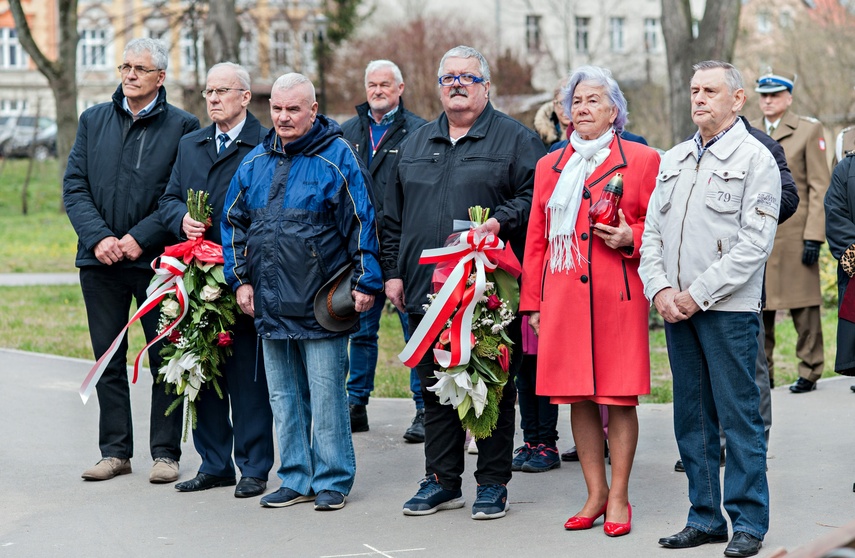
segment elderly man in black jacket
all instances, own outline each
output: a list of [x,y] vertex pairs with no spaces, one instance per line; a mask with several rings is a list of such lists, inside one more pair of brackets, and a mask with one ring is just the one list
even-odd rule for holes
[[[149,264],[159,254],[170,237],[155,214],[158,200],[168,181],[181,136],[199,128],[198,118],[167,103],[164,82],[169,54],[161,42],[148,38],[132,40],[126,47],[119,70],[122,80],[111,101],[87,109],[80,117],[76,139],[71,151],[63,184],[63,197],[70,220],[79,238],[76,264],[80,269],[80,278],[95,358],[104,354],[127,322],[132,298],[139,304],[146,299],[146,289],[153,274]],[[126,337],[96,386],[100,411],[99,430],[100,461],[81,475],[86,480],[105,480],[131,472],[130,459],[133,455],[133,437],[129,388],[126,365],[127,342]],[[154,464],[149,477],[152,484],[177,481],[182,421],[181,407],[166,417],[165,412],[174,398],[153,382],[151,408],[150,448]],[[149,312],[141,320],[147,340],[156,336],[158,312]],[[149,365],[154,378],[160,367],[159,344],[155,344],[149,351]]]
[[[193,434],[194,445],[203,462],[196,477],[176,484],[175,488],[183,493],[236,484],[235,464],[242,474],[233,495],[240,498],[258,496],[264,492],[274,459],[272,431],[273,424],[263,360],[257,352],[259,344],[252,317],[239,313],[233,328],[233,354],[224,361],[219,385],[223,394],[222,399],[210,385],[203,390],[196,402],[197,424]],[[227,62],[214,65],[208,72],[203,94],[212,125],[184,136],[179,145],[178,154],[166,192],[160,201],[159,213],[167,229],[180,239],[195,239],[203,236],[218,244],[222,244],[220,225],[226,193],[230,182],[243,158],[264,139],[267,131],[247,109],[251,98],[251,81],[248,72],[239,65]],[[212,206],[211,224],[194,221],[187,212],[187,189],[209,193],[208,203]]]
[[[378,226],[382,226],[382,206],[388,178],[400,146],[411,133],[425,124],[425,120],[405,109],[402,96],[405,86],[401,72],[397,65],[388,60],[373,60],[366,66],[365,74],[366,102],[356,107],[357,115],[343,124],[342,129],[345,139],[352,143],[372,176],[374,200]],[[378,330],[386,296],[379,294],[372,309],[360,315],[360,330],[350,336],[350,369],[347,385],[352,432],[363,432],[369,429],[366,406],[373,388],[378,354]],[[424,406],[419,379],[414,369],[410,372],[410,385],[416,407],[416,414],[404,437],[409,443],[424,442]],[[399,312],[406,339],[408,336],[406,314]]]
[[[546,153],[541,140],[533,131],[493,108],[489,100],[490,68],[482,54],[468,46],[457,46],[446,53],[439,64],[438,79],[443,113],[435,120],[414,132],[398,153],[398,165],[387,186],[384,208],[384,226],[381,247],[386,295],[399,310],[408,312],[410,333],[415,331],[423,318],[431,283],[432,267],[418,264],[423,249],[442,247],[456,220],[468,220],[468,208],[478,205],[490,209],[490,217],[479,229],[511,243],[520,260],[530,211],[536,162]],[[436,393],[426,390],[437,382],[430,352],[417,364],[425,405],[425,477],[417,494],[403,505],[404,515],[425,515],[466,505],[461,491],[465,435],[456,409],[440,403]],[[470,516],[474,519],[503,518],[508,508],[506,484],[510,481],[515,417],[514,406],[516,393],[513,377],[521,352],[517,350],[499,406],[497,426],[491,436],[478,441],[477,494]],[[509,328],[511,335],[520,336],[518,319]]]

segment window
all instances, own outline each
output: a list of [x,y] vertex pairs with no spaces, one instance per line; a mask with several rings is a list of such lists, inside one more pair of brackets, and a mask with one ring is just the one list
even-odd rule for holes
[[610,38],[610,48],[612,52],[623,52],[625,48],[625,18],[621,17],[612,17],[609,22]]
[[107,48],[109,40],[108,31],[103,29],[83,29],[80,33],[80,38],[78,48],[78,59],[80,68],[86,70],[104,70],[108,69],[108,63]]
[[575,17],[575,48],[578,54],[587,54],[589,51],[589,36],[590,18],[586,17]]
[[247,26],[242,26],[242,30],[239,45],[239,52],[240,62],[246,69],[257,69],[258,65],[258,54],[256,36],[255,32]]
[[644,45],[646,53],[658,52],[659,48],[659,21],[654,18],[645,18],[644,23]]
[[[203,37],[201,31],[190,27],[182,30],[180,39],[181,67],[183,72],[191,74],[196,71],[197,65],[197,56],[203,56]],[[194,44],[194,34],[196,39]]]
[[787,10],[783,10],[779,16],[779,23],[781,28],[785,29],[789,29],[793,27],[793,13]]
[[17,115],[26,112],[28,108],[28,104],[26,100],[14,100],[4,99],[0,101],[0,115]]
[[539,52],[541,47],[541,16],[537,15],[526,15],[526,47],[529,52]]
[[271,67],[278,69],[288,68],[291,60],[291,53],[290,32],[284,28],[271,29],[270,50],[270,61]]
[[766,11],[760,11],[757,15],[757,31],[762,34],[769,34],[772,30],[772,19],[770,13]]
[[27,69],[27,57],[17,38],[17,32],[15,28],[0,28],[0,69]]

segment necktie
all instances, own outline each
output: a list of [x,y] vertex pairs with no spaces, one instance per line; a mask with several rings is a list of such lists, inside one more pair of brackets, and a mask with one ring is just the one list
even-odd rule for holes
[[771,136],[775,130],[777,126],[771,125],[768,130],[768,135]]
[[220,145],[218,149],[218,155],[222,153],[225,150],[227,142],[230,140],[229,135],[225,133],[220,133],[217,137],[220,142]]

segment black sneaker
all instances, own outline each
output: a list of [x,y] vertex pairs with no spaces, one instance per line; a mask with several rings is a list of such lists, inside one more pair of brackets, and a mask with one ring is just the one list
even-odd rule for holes
[[477,490],[477,496],[472,508],[472,518],[478,520],[501,518],[505,515],[509,507],[507,490],[505,485],[497,484],[492,485],[478,485]]
[[558,452],[557,447],[540,444],[533,452],[530,458],[521,466],[521,471],[526,472],[545,472],[556,468],[560,468],[561,464],[561,459]]
[[423,479],[420,483],[420,488],[416,495],[405,503],[403,507],[403,514],[415,516],[432,514],[442,510],[462,508],[465,504],[465,500],[460,489],[454,490],[443,489],[435,475]]
[[416,410],[416,414],[410,427],[406,431],[403,437],[407,442],[414,443],[423,443],[425,439],[424,420],[424,409],[422,408]]
[[315,500],[315,495],[311,491],[309,495],[304,495],[289,488],[284,487],[261,498],[260,505],[264,507],[272,507],[274,508],[285,507],[304,502]]
[[328,490],[321,490],[315,499],[314,509],[320,511],[329,511],[341,509],[345,506],[346,496],[339,492]]
[[518,447],[514,452],[514,456],[511,467],[512,471],[520,471],[525,463],[531,458],[535,449],[527,442],[522,446]]
[[369,427],[367,415],[366,405],[351,404],[349,408],[350,414],[351,432],[364,432],[369,431]]

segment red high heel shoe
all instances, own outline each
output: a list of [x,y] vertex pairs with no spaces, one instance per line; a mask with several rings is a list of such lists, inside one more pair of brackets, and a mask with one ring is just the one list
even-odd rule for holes
[[567,530],[584,530],[591,529],[595,521],[600,517],[605,515],[607,506],[607,503],[603,505],[601,510],[592,517],[574,516],[569,518],[563,527]]
[[628,521],[625,523],[610,522],[606,521],[603,526],[604,533],[611,537],[616,537],[626,535],[631,531],[632,511],[632,506],[628,503],[627,507],[628,513]]

